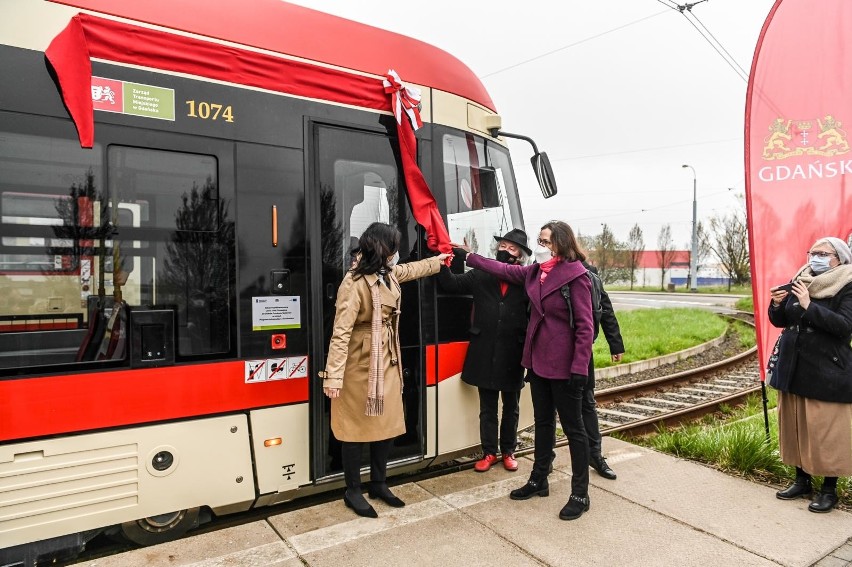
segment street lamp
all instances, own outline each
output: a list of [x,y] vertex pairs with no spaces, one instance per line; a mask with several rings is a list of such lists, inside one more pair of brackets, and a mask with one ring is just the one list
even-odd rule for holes
[[694,168],[691,165],[685,164],[681,168],[688,168],[692,170],[694,180],[693,185],[693,209],[692,234],[690,264],[690,291],[695,292],[697,291],[697,210],[697,175]]

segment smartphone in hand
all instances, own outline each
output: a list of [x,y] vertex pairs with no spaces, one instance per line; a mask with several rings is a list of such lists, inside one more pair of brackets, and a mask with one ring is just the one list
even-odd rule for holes
[[791,282],[789,283],[788,283],[773,287],[770,291],[782,291],[780,290],[786,291],[789,293],[793,292],[792,291],[793,283]]

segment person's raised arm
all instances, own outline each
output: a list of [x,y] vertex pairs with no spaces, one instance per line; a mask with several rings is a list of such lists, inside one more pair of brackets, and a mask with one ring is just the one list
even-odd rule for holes
[[393,274],[399,283],[403,283],[409,281],[438,273],[444,260],[451,256],[448,254],[441,254],[428,258],[403,264],[398,264],[393,267]]
[[[536,269],[534,265],[530,265],[524,266],[508,264],[491,259],[485,258],[474,253],[466,254],[466,261],[469,266],[479,269],[509,283],[520,285],[524,283],[527,275],[530,271]],[[459,253],[454,248],[454,252],[457,256]]]

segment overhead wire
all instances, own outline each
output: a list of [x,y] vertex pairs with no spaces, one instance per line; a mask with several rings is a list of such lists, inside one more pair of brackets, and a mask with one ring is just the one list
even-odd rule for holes
[[674,0],[657,0],[658,2],[671,9],[675,10],[679,10],[679,5],[674,2],[672,1]]
[[737,68],[746,79],[749,74],[727,50],[724,46],[701,21],[692,11],[690,14],[701,26],[715,43],[717,45],[718,45],[727,57]]
[[634,153],[639,153],[671,149],[675,149],[684,147],[704,145],[724,143],[728,143],[738,141],[742,141],[741,135],[740,137],[716,140],[679,144],[673,145],[634,149],[615,152],[560,158],[550,158],[551,163],[557,162],[604,157]]
[[667,12],[663,11],[647,16],[583,39],[522,61],[486,74],[480,76],[480,80],[526,64],[548,56],[563,50],[573,47],[634,25],[663,14]]

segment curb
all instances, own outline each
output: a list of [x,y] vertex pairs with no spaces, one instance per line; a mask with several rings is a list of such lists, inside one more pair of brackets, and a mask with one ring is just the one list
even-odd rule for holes
[[665,364],[669,364],[689,357],[698,354],[721,344],[724,340],[727,333],[727,329],[718,337],[708,342],[680,351],[666,355],[622,365],[611,366],[599,369],[595,369],[595,379],[604,378],[612,378],[642,371],[653,369]]

